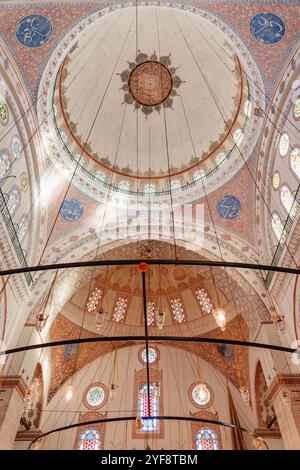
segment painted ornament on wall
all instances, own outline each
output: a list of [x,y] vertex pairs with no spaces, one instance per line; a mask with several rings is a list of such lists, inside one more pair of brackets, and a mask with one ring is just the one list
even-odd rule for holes
[[71,198],[70,199],[66,199],[63,203],[61,207],[60,213],[62,218],[66,221],[68,222],[72,222],[76,221],[82,216],[83,212],[83,208],[79,201],[75,199]]
[[220,217],[224,219],[229,219],[227,220],[235,219],[240,213],[241,209],[241,205],[240,200],[236,197],[232,195],[225,195],[218,201],[217,206],[217,212]]
[[251,19],[250,26],[250,31],[253,37],[259,42],[265,44],[277,44],[282,40],[285,35],[286,29],[285,24],[281,17],[270,12],[262,12],[257,14]]
[[52,33],[52,26],[49,20],[44,16],[37,14],[33,14],[25,17],[19,22],[16,32],[17,39],[22,45],[31,48],[36,48],[45,45],[48,41]]

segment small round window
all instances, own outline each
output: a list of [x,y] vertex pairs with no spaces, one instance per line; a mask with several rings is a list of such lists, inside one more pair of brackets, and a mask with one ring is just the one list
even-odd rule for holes
[[279,142],[279,152],[282,157],[283,157],[287,154],[289,147],[289,137],[286,133],[282,135]]
[[96,384],[92,384],[85,390],[83,402],[87,408],[92,409],[100,408],[101,407],[106,403],[108,395],[107,388],[102,384],[98,383]]
[[203,382],[198,382],[191,385],[189,393],[191,401],[194,405],[201,408],[205,408],[209,407],[212,403],[214,399],[214,397],[213,392],[211,388],[207,383]]
[[[155,349],[151,347],[149,348],[148,349],[148,356],[149,362],[150,364],[155,362],[157,358],[157,353]],[[147,352],[146,348],[142,351],[141,355],[143,362],[147,363]]]

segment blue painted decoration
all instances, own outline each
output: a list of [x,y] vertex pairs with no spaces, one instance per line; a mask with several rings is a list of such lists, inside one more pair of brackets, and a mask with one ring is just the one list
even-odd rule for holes
[[83,208],[79,201],[75,199],[70,198],[65,200],[62,205],[60,212],[61,217],[66,221],[71,222],[78,220],[82,215],[83,213]]
[[31,48],[36,48],[42,46],[47,43],[52,33],[52,26],[49,20],[44,16],[37,14],[33,14],[25,17],[19,22],[16,34],[18,41],[24,46]]
[[235,218],[240,214],[241,206],[240,200],[236,197],[232,195],[226,195],[220,199],[217,204],[217,212],[220,217],[230,220]]
[[286,29],[285,24],[281,17],[272,13],[268,12],[262,12],[257,14],[251,19],[250,26],[250,31],[252,35],[255,39],[261,43],[266,44],[276,44],[280,42],[285,35]]
[[219,344],[217,347],[218,352],[226,359],[230,359],[233,358],[234,354],[234,350],[232,346],[227,344]]
[[79,344],[75,343],[71,344],[69,344],[65,345],[64,350],[64,354],[66,358],[70,360],[71,359],[74,357],[78,350],[79,346]]

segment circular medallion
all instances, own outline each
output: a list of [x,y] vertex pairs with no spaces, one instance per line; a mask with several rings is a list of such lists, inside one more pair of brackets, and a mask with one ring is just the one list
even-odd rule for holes
[[289,137],[286,133],[282,135],[279,142],[279,152],[282,157],[283,157],[287,154],[289,147]]
[[208,408],[212,404],[214,399],[214,395],[212,390],[211,388],[207,383],[203,382],[198,382],[192,384],[189,390],[189,395],[190,399],[194,405],[200,408]]
[[12,152],[14,159],[15,159],[19,158],[21,154],[22,148],[20,140],[18,136],[13,136],[11,144]]
[[96,409],[102,407],[106,402],[108,397],[108,393],[107,389],[105,385],[101,383],[94,383],[87,387],[87,388],[84,393],[83,402],[86,407],[90,409]]
[[[157,348],[152,346],[149,346],[148,351],[149,364],[153,365],[158,363],[160,355],[160,354]],[[143,365],[147,364],[147,359],[146,348],[141,348],[138,353],[138,356],[140,361]]]
[[172,89],[172,78],[168,69],[161,63],[153,61],[149,61],[137,65],[130,75],[128,82],[130,92],[135,101],[145,106],[154,106],[158,105],[167,99]]
[[26,192],[28,188],[28,178],[26,174],[24,173],[22,173],[20,177],[20,184],[22,191]]
[[63,203],[61,207],[60,213],[62,218],[66,221],[71,222],[76,221],[82,216],[83,212],[83,208],[79,201],[75,199],[66,199]]
[[240,213],[241,209],[241,205],[240,200],[236,197],[232,195],[226,195],[218,201],[217,206],[217,212],[218,214],[221,218],[230,220],[236,218]]
[[226,359],[232,359],[234,356],[234,350],[232,346],[227,344],[221,344],[217,346],[217,349],[221,356]]
[[298,98],[295,102],[293,106],[293,115],[295,120],[296,120],[300,119],[300,99]]
[[273,189],[276,190],[279,188],[280,184],[281,181],[279,172],[275,172],[273,175],[272,180]]
[[8,121],[8,111],[7,106],[3,103],[1,103],[0,106],[0,122],[2,125],[6,125]]
[[76,355],[79,348],[79,344],[75,343],[71,344],[69,344],[65,345],[64,350],[64,356],[69,360],[73,358]]
[[44,16],[37,14],[33,14],[27,16],[20,21],[17,28],[16,35],[18,40],[22,45],[30,48],[34,48],[42,46],[47,43],[52,32],[52,27],[50,21]]
[[286,29],[285,24],[281,17],[270,12],[260,12],[253,17],[250,23],[250,31],[253,37],[259,42],[265,44],[276,44],[280,42],[283,38],[285,34]]

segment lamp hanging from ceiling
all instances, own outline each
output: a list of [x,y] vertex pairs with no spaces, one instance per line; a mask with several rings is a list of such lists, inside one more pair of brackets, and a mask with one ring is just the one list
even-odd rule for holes
[[66,401],[70,401],[73,397],[75,388],[73,387],[75,386],[69,385],[66,390],[65,397]]
[[222,308],[215,308],[212,312],[218,326],[223,331],[225,331],[226,323],[226,313],[224,309]]
[[240,392],[243,399],[246,405],[249,405],[250,403],[250,392],[248,388],[244,386],[240,387]]
[[99,332],[103,328],[105,320],[105,318],[107,314],[101,306],[97,309],[95,317],[95,322],[96,330]]
[[158,329],[162,330],[164,326],[166,317],[166,313],[165,311],[157,310],[155,314],[156,320],[156,322]]

